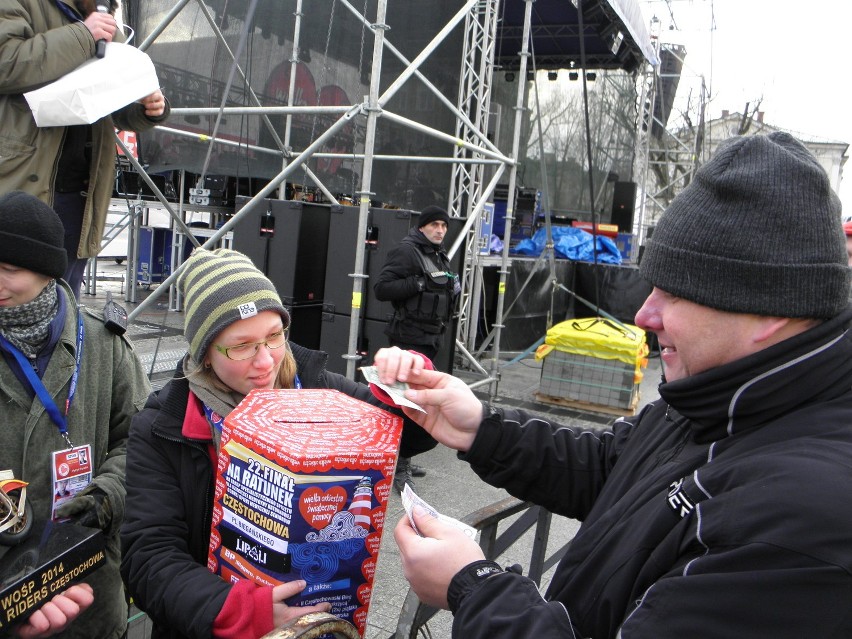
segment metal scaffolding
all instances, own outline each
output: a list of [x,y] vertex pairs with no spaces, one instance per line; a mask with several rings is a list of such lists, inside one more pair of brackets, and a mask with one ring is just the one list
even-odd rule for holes
[[[447,103],[446,98],[418,71],[421,65],[450,32],[464,22],[476,21],[483,10],[483,4],[477,0],[467,1],[414,60],[409,61],[385,38],[387,1],[378,2],[375,22],[370,20],[345,0],[340,3],[372,31],[374,39],[370,78],[370,92],[362,103],[339,107],[265,107],[258,104],[252,107],[226,107],[224,96],[219,108],[174,108],[172,115],[215,115],[218,123],[222,117],[231,114],[252,114],[264,117],[273,114],[287,114],[288,125],[279,149],[284,155],[283,168],[238,212],[217,230],[202,246],[213,246],[235,226],[240,218],[260,206],[265,197],[274,197],[283,183],[297,170],[309,170],[305,164],[313,157],[334,158],[339,154],[319,152],[324,143],[353,119],[359,117],[367,119],[363,153],[356,156],[363,164],[360,189],[357,193],[359,209],[359,237],[365,237],[370,203],[372,167],[375,160],[375,135],[377,119],[381,118],[456,145],[457,152],[466,154],[466,158],[430,158],[383,155],[380,159],[435,162],[453,162],[458,165],[512,165],[512,160],[499,152],[482,131],[482,118],[477,115],[477,124],[455,105],[449,104],[456,117],[467,129],[467,140],[460,140],[458,136],[437,130],[394,113],[386,108],[387,103],[412,76],[418,77],[442,102]],[[358,241],[353,283],[347,375],[354,378],[356,363],[360,356],[356,352],[361,304],[364,294],[364,244]],[[330,114],[338,118],[299,153],[288,151],[290,120],[294,115]],[[379,95],[382,59],[386,50],[403,62],[405,68],[383,93]],[[175,282],[180,273],[179,267],[144,301],[131,312],[131,319],[137,316]],[[177,15],[188,1],[178,5],[164,18],[163,22],[139,48],[146,49]],[[137,163],[136,167],[162,204],[177,222],[181,218]],[[294,28],[290,102],[292,102],[292,87],[298,56],[300,2]],[[240,51],[240,46],[232,55],[231,79],[238,72],[246,78],[239,66]],[[335,197],[316,176],[311,176],[332,204],[338,203]],[[485,13],[493,16],[497,0],[487,0]],[[209,137],[209,149],[227,142],[217,138],[215,134]],[[245,24],[247,29],[251,28],[251,13],[256,4],[256,0],[250,5]],[[487,89],[477,90],[487,113]],[[478,73],[490,76],[487,61],[483,61]],[[480,207],[474,209],[467,220],[469,228],[481,206],[480,196]],[[216,28],[216,36],[227,49],[222,32]],[[475,47],[469,52],[479,60],[480,47]],[[209,21],[213,24],[206,7],[198,0]]]
[[641,77],[640,88],[641,121],[637,129],[636,168],[640,190],[639,213],[634,223],[634,230],[641,245],[652,230],[660,215],[679,192],[690,182],[702,159],[705,133],[705,114],[708,98],[708,92],[704,76],[691,70],[685,61],[687,50],[682,46],[659,42],[659,20],[653,19],[651,36],[661,64],[657,66],[647,65]]
[[[330,204],[339,204],[334,194],[306,164],[313,158],[338,159],[361,162],[360,184],[355,194],[359,209],[358,238],[365,238],[372,191],[374,161],[446,163],[453,165],[448,206],[451,215],[465,219],[464,229],[448,252],[451,257],[464,246],[465,264],[457,348],[481,374],[496,395],[506,277],[509,267],[510,230],[513,213],[522,118],[516,116],[511,151],[504,155],[488,137],[495,44],[501,4],[499,0],[467,0],[416,56],[410,61],[391,43],[386,24],[387,0],[377,0],[375,19],[370,19],[346,0],[332,0],[347,11],[373,38],[368,93],[360,103],[332,106],[294,106],[294,84],[300,59],[300,36],[303,12],[312,10],[299,0],[294,15],[287,106],[263,106],[255,91],[249,90],[252,106],[226,107],[236,77],[248,83],[240,61],[258,0],[247,0],[243,31],[235,51],[231,50],[203,0],[180,0],[138,47],[145,51],[191,2],[195,1],[231,63],[227,79],[221,87],[220,106],[172,108],[172,116],[216,116],[212,136],[163,126],[160,130],[208,144],[205,168],[214,148],[236,144],[255,152],[281,156],[281,169],[239,211],[212,234],[202,246],[213,247],[246,215],[262,206],[264,198],[283,198],[285,184],[299,170],[314,182]],[[466,349],[472,342],[469,318],[477,302],[474,277],[477,263],[475,224],[500,179],[507,173],[509,185],[503,253],[501,259],[495,331],[489,372]],[[407,81],[415,79],[453,114],[456,129],[450,134],[393,112],[387,105]],[[426,60],[454,29],[464,29],[464,48],[457,104],[451,103],[420,69]],[[376,153],[376,129],[380,119],[452,145],[453,157],[430,157]],[[353,379],[358,361],[357,340],[366,280],[364,243],[358,240],[352,280],[352,293],[346,375]],[[275,147],[251,146],[218,136],[219,124],[229,115],[259,116]],[[356,121],[363,122],[363,153],[339,153],[323,151],[326,142]],[[297,116],[326,116],[302,150],[291,149],[292,122]],[[534,0],[524,0],[524,17],[521,49],[517,54],[520,79],[527,77]],[[137,162],[134,166],[178,225],[182,225],[183,201],[176,211]],[[132,320],[174,284],[180,273],[180,266],[130,314]],[[380,93],[383,58],[388,53],[404,66],[396,78]],[[519,80],[515,108],[518,115],[525,110],[527,83]],[[282,139],[269,119],[271,115],[286,116],[286,125]],[[607,35],[621,42],[624,36],[609,29]],[[578,1],[573,4],[582,13],[584,2]],[[190,241],[195,241],[191,232],[182,227]]]

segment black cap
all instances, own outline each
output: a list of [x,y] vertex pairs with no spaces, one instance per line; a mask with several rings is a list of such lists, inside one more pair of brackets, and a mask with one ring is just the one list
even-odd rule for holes
[[67,258],[64,246],[64,230],[61,220],[52,208],[34,196],[21,191],[13,191],[0,197],[0,262],[9,264],[58,279],[63,277],[67,266]]
[[432,205],[425,208],[421,212],[417,223],[418,225],[418,229],[423,227],[434,221],[442,221],[449,225],[449,215],[445,210],[437,206]]

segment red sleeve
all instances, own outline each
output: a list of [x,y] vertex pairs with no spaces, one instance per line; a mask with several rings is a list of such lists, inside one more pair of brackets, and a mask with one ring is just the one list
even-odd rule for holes
[[260,586],[246,579],[240,579],[232,587],[221,610],[214,621],[212,634],[215,639],[254,639],[274,630],[272,606],[272,586]]
[[[369,387],[372,393],[377,399],[383,403],[394,407],[396,404],[386,392],[375,384],[371,383],[370,382]],[[431,360],[423,354],[413,350],[407,351],[418,356],[423,360],[424,368],[426,370],[434,370],[434,366]]]

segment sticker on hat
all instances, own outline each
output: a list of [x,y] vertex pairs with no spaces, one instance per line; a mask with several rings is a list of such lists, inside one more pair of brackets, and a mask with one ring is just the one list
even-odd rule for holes
[[240,304],[237,308],[240,314],[241,319],[249,318],[257,315],[258,311],[256,306],[254,302],[245,302],[247,303]]

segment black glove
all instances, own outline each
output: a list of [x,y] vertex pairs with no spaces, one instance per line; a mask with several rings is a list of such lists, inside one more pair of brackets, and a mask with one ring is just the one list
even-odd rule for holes
[[76,496],[56,509],[56,519],[63,520],[67,519],[72,523],[87,527],[98,528],[105,532],[109,530],[112,519],[112,509],[107,495],[97,487],[88,492]]

